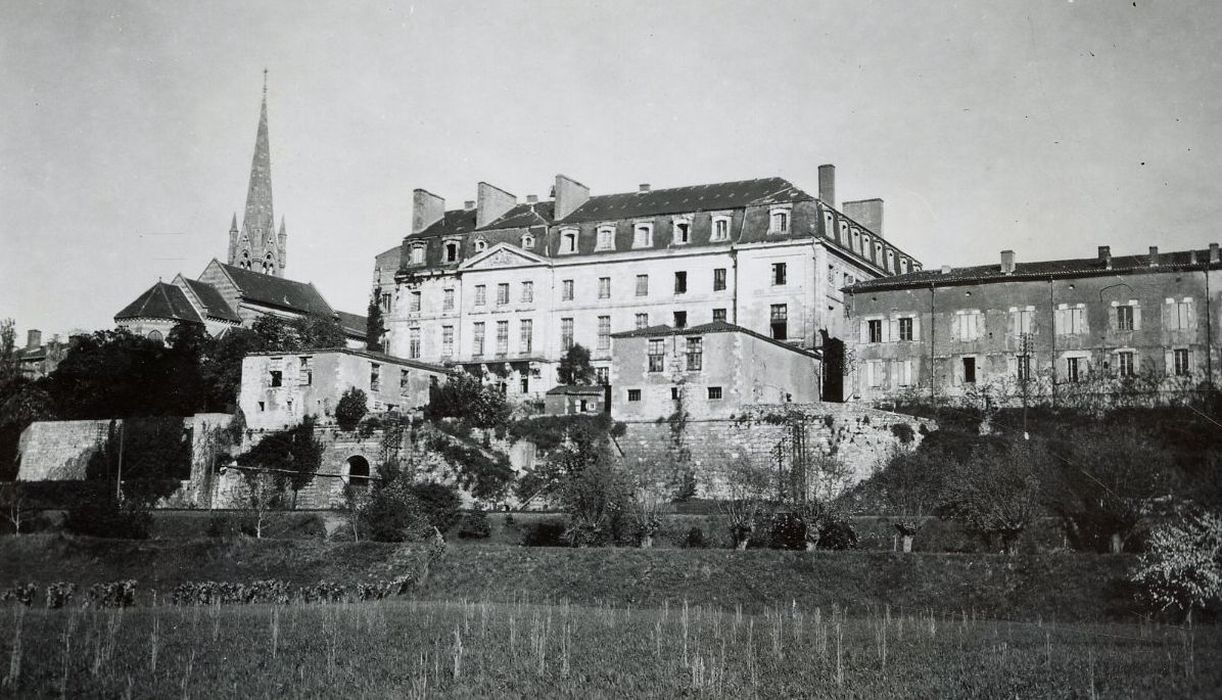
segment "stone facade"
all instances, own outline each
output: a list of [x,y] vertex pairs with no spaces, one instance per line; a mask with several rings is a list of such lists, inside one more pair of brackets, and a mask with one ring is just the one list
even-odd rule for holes
[[1222,265],[1216,244],[1207,249],[1160,254],[1155,247],[1146,255],[1113,257],[1105,246],[1094,259],[1016,263],[1012,251],[1003,252],[1001,265],[925,272],[858,284],[848,289],[850,317],[856,326],[855,360],[851,382],[854,397],[869,402],[907,396],[958,396],[987,393],[992,401],[1015,401],[1025,388],[1028,397],[1047,402],[1091,395],[1112,396],[1130,391],[1156,395],[1194,389],[1217,374],[1219,311],[1222,307]]

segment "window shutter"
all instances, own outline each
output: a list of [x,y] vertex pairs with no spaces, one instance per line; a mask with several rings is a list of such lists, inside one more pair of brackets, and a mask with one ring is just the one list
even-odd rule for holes
[[1135,303],[1132,307],[1132,314],[1133,330],[1137,331],[1141,330],[1141,306]]
[[957,314],[951,317],[950,332],[950,336],[951,340],[960,340],[960,330],[962,314]]
[[912,364],[912,360],[903,360],[904,368],[904,372],[905,384],[909,386],[913,385]]
[[868,328],[869,324],[869,320],[864,320],[860,322],[859,331],[860,329],[860,337],[859,339],[861,344],[865,344],[869,342]]
[[1014,337],[1019,337],[1021,333],[1021,328],[1020,321],[1022,310],[1010,311],[1010,335]]
[[1066,309],[1056,309],[1054,313],[1054,333],[1058,335],[1066,333]]
[[1018,358],[1015,356],[1007,356],[1008,376],[1012,378],[1017,378],[1018,368]]
[[898,319],[893,317],[894,318],[889,319],[887,324],[888,330],[888,335],[887,342],[896,342],[899,340]]
[[869,360],[866,364],[866,386],[872,388],[875,386],[875,363]]
[[1173,376],[1175,372],[1174,359],[1174,349],[1169,349],[1164,352],[1165,358],[1165,373],[1169,376]]
[[911,317],[912,321],[912,336],[914,341],[921,341],[920,328],[920,314],[915,314]]

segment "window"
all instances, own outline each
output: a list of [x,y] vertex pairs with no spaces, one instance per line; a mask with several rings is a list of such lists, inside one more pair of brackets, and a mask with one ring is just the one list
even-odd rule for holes
[[152,341],[159,342],[163,342],[163,336],[161,332],[156,330],[153,330],[148,333],[148,339]]
[[474,306],[482,306],[486,304],[486,285],[481,284],[475,286],[475,293]]
[[574,299],[574,280],[562,280],[562,290],[561,301],[570,301]]
[[867,320],[868,342],[873,343],[882,343],[882,320]]
[[633,239],[633,248],[652,247],[652,224],[643,223],[635,225]]
[[727,310],[724,308],[714,308],[712,314],[712,321],[717,322],[725,323],[727,320]]
[[1119,331],[1130,331],[1134,330],[1134,308],[1130,305],[1116,306],[1116,326]]
[[415,245],[411,247],[410,262],[413,264],[422,264],[425,260],[425,246],[421,245]]
[[1081,377],[1081,358],[1075,357],[1071,357],[1066,360],[1067,364],[1066,371],[1066,380],[1071,383],[1076,383],[1080,381]]
[[534,288],[533,281],[525,281],[521,283],[521,294],[520,301],[523,303],[533,303],[533,290]]
[[971,384],[976,382],[976,357],[964,357],[962,360],[963,382],[966,383]]
[[418,359],[421,355],[421,329],[418,327],[409,328],[409,359]]
[[680,399],[680,389],[676,386],[671,386],[671,399],[676,401]]
[[[409,295],[409,312],[420,312],[421,310],[422,292],[418,291],[412,291]],[[384,295],[388,297],[391,295]],[[387,304],[389,306],[389,299]]]
[[678,271],[674,273],[674,294],[684,294],[687,290],[687,275],[686,271]]
[[564,230],[561,235],[560,254],[569,254],[577,252],[577,242],[578,234],[576,230]]
[[497,321],[496,332],[496,352],[498,356],[503,356],[508,354],[509,322],[508,320]]
[[635,329],[642,329],[648,327],[648,313],[635,313]]
[[410,383],[410,375],[409,370],[401,369],[400,372],[400,395],[406,395],[409,393]]
[[884,386],[886,377],[885,364],[883,361],[876,360],[866,361],[867,385],[872,388],[879,388]]
[[[860,233],[857,229],[853,229],[851,237],[852,243],[852,249],[859,254],[861,253],[861,240]],[[842,224],[843,229],[846,225]]]
[[595,370],[595,380],[598,385],[604,386],[609,385],[609,367],[597,367]]
[[1186,349],[1175,349],[1173,352],[1173,368],[1175,376],[1191,376],[1191,368],[1189,362],[1189,351]]
[[913,341],[913,318],[909,317],[906,317],[898,319],[898,332],[900,341]]
[[445,262],[453,262],[457,261],[458,257],[459,244],[455,241],[445,242],[444,251]]
[[453,357],[454,341],[454,327],[450,325],[442,326],[442,357]]
[[647,274],[638,274],[636,278],[635,292],[636,296],[647,296],[649,287],[649,278]]
[[957,314],[956,320],[958,325],[958,339],[962,341],[971,341],[979,338],[981,322],[981,314],[977,311],[971,311]]
[[535,246],[535,237],[530,234],[524,234],[521,238],[521,247],[524,249],[533,249]]
[[771,337],[774,339],[783,340],[787,339],[787,304],[773,304],[770,308],[770,315]]
[[1117,376],[1124,378],[1132,377],[1135,375],[1134,364],[1134,352],[1130,351],[1121,351],[1116,353],[1117,367]]
[[722,393],[722,387],[718,386],[711,386],[707,388],[707,394],[708,400],[721,400],[723,396]]
[[786,277],[787,267],[786,263],[780,262],[771,264],[771,277],[773,286],[780,286],[786,284]]
[[611,295],[611,277],[600,277],[598,280],[598,298],[603,299],[609,299]]
[[304,386],[312,385],[312,357],[301,357],[299,360],[298,384]]
[[675,328],[685,328],[687,325],[687,311],[675,311],[673,314],[673,324]]
[[380,391],[380,384],[381,366],[377,363],[371,363],[370,368],[370,388],[372,392],[376,392]]
[[1189,330],[1192,326],[1192,300],[1187,298],[1180,301],[1168,300],[1169,304],[1175,306],[1172,310],[1168,323],[1168,330]]
[[482,356],[484,352],[485,332],[485,322],[473,322],[472,347],[472,355],[476,357]]
[[844,276],[844,281],[843,283],[845,287],[851,287],[855,282],[855,278],[853,275],[846,273]]
[[282,370],[271,370],[269,373],[269,386],[274,387],[278,387],[282,386]]
[[895,257],[894,251],[889,250],[886,254],[886,270],[890,272],[894,271]]
[[691,337],[686,339],[686,370],[690,372],[701,371],[702,367],[702,338],[698,337]]
[[454,309],[455,299],[455,291],[452,289],[445,289],[443,292],[443,310],[449,311]]
[[1076,334],[1081,334],[1086,332],[1086,318],[1084,305],[1080,305],[1071,308],[1066,305],[1062,305],[1056,312],[1055,323],[1057,335]]
[[712,226],[711,241],[726,241],[729,237],[729,231],[730,219],[727,217],[714,217],[712,221]]
[[1031,359],[1030,355],[1018,355],[1016,358],[1016,376],[1019,381],[1029,381],[1031,378]]
[[726,277],[726,268],[714,268],[713,285],[713,291],[721,291],[726,289],[727,278]]
[[900,274],[905,274],[909,272],[909,262],[907,258],[901,258],[899,263],[900,269]]
[[677,245],[684,245],[690,243],[691,237],[691,220],[679,220],[674,223],[673,242]]
[[614,242],[615,228],[611,226],[598,227],[597,234],[597,250],[614,250]]
[[524,374],[520,379],[520,393],[525,394],[529,392],[529,377]]
[[497,297],[496,302],[498,306],[508,305],[509,301],[509,283],[497,283]]
[[771,213],[769,233],[787,233],[789,229],[789,212],[782,210],[775,210]]
[[572,318],[561,318],[561,332],[562,350],[567,351],[574,345],[574,326]]
[[520,322],[520,352],[524,355],[530,354],[533,350],[533,321],[530,319],[522,319]]
[[610,347],[611,321],[610,315],[598,316],[597,350],[608,351]]
[[627,389],[627,400],[630,402],[639,402],[641,399],[641,389]]
[[[379,296],[379,307],[383,313],[389,313],[392,308],[392,294],[388,292],[382,292]],[[419,294],[419,292],[413,292],[413,294]],[[418,306],[415,310],[419,310]]]
[[1014,309],[1014,330],[1017,336],[1021,336],[1032,332],[1034,311],[1031,307],[1026,309]]
[[893,363],[893,368],[896,384],[902,387],[912,386],[912,360],[898,360]]
[[475,252],[481,252],[485,250],[487,246],[486,240],[482,239],[478,239],[474,241],[474,248]]
[[664,338],[648,339],[648,371],[652,373],[663,372],[665,363],[664,360],[665,353],[664,344]]

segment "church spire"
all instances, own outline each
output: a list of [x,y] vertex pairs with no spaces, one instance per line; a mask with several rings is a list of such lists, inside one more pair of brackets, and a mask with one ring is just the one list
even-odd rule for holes
[[249,181],[248,192],[242,228],[256,251],[260,251],[269,244],[275,245],[275,227],[271,178],[267,107],[267,72],[265,68],[262,100]]

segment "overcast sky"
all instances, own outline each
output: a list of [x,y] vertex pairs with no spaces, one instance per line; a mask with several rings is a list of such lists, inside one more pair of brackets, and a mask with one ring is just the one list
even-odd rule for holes
[[113,315],[159,278],[199,274],[212,257],[225,259],[230,216],[244,207],[264,66],[270,71],[269,110],[275,209],[288,223],[288,277],[315,283],[335,308],[364,313],[375,254],[399,243],[410,227],[411,189],[426,187],[459,208],[483,179],[516,194],[546,196],[556,172],[576,177],[596,194],[778,175],[816,193],[818,164],[836,164],[838,199],[885,198],[885,236],[929,266],[990,263],[1009,247],[1023,260],[1094,255],[1096,245],[1111,244],[1114,254],[1202,247],[1222,237],[1222,3],[1215,2],[737,2],[595,3],[149,2],[0,0],[0,316],[52,333],[112,327]]

